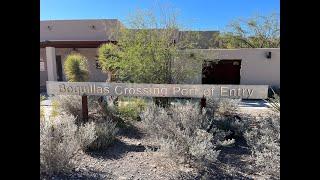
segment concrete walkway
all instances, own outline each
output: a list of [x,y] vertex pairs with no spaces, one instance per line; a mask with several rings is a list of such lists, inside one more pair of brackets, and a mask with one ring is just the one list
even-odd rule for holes
[[246,108],[261,109],[267,109],[269,107],[269,103],[268,103],[263,100],[242,100],[240,106],[240,108]]

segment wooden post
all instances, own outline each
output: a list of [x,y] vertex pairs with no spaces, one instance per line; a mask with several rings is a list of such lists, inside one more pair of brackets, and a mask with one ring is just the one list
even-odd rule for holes
[[202,113],[202,110],[205,106],[206,108],[206,98],[203,96],[201,99],[200,106],[200,110]]
[[82,109],[83,121],[85,124],[88,120],[88,108],[87,95],[82,95]]

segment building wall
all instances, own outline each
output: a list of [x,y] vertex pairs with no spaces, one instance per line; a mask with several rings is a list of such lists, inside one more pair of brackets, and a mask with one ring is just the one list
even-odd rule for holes
[[[40,41],[49,40],[113,40],[109,38],[108,39],[107,34],[116,29],[125,28],[125,27],[121,22],[116,19],[102,19],[98,20],[60,20],[40,21]],[[94,26],[95,28],[91,27]]]
[[[243,55],[244,53],[245,57],[242,62],[243,64],[241,68],[241,84],[254,84],[261,85],[265,84],[273,86],[277,86],[280,87],[280,49],[245,49]],[[267,52],[270,51],[271,53],[271,59],[267,59],[266,56],[266,52]]]
[[[224,59],[228,60],[237,59],[241,59],[241,67],[240,74],[241,78],[240,80],[240,84],[245,85],[261,85],[280,86],[280,48],[261,48],[257,49],[202,49],[194,50],[195,54],[199,53],[203,55],[207,59],[211,60],[218,59]],[[193,67],[198,70],[198,76],[187,79],[186,83],[198,84],[202,84],[202,73],[201,71],[202,65],[199,64]],[[266,59],[266,52],[271,51],[271,59]]]
[[[68,40],[72,41],[87,40],[117,40],[112,37],[110,33],[115,30],[122,28],[126,28],[121,22],[116,19],[99,19],[97,20],[56,20],[40,21],[40,41],[50,40],[54,41],[61,40],[65,41]],[[201,37],[193,39],[198,41],[199,49],[218,48],[218,44],[216,36],[220,31],[192,31],[196,34],[192,34],[191,36],[199,35]],[[182,41],[189,31],[180,31],[177,29],[175,34],[175,38],[176,42]],[[162,31],[160,28],[155,31]],[[135,28],[134,31],[138,31]]]
[[47,65],[46,56],[46,52],[45,48],[40,48],[40,59],[41,57],[44,61],[45,67],[45,71],[40,71],[40,87],[42,87],[46,86],[46,82],[48,79]]

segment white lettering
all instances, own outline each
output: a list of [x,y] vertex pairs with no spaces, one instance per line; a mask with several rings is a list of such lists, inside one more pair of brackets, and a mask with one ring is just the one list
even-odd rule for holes
[[62,91],[61,87],[62,88],[64,89],[63,93],[64,92],[66,91],[65,86],[65,84],[61,84],[63,85],[59,85],[60,89],[60,92],[62,92],[61,89]]
[[252,96],[254,89],[251,89],[251,93],[249,89],[248,88],[248,94],[249,94],[248,98],[250,98]]
[[223,93],[227,93],[227,90],[224,90],[228,88],[226,87],[221,87],[221,96],[226,96],[228,95],[223,95]]
[[121,89],[123,88],[120,86],[116,86],[115,88],[115,92],[117,95],[121,95],[123,93],[120,89],[120,92],[117,91],[119,87]]
[[174,95],[178,92],[180,91],[180,87],[174,87],[173,89],[173,93]]
[[181,93],[183,96],[187,95],[187,89],[183,89],[182,88]]
[[167,94],[167,88],[161,88],[161,94],[164,96],[168,95]]

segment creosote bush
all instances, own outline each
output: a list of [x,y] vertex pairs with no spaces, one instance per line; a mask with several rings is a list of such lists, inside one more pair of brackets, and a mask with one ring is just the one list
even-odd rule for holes
[[230,145],[233,141],[225,141],[225,137],[228,133],[212,127],[211,131],[207,132],[207,128],[211,121],[205,112],[200,112],[199,105],[194,103],[184,103],[186,104],[178,103],[167,108],[164,108],[151,104],[141,114],[141,121],[143,128],[159,142],[160,146],[160,150],[168,155],[179,163],[195,163],[203,165],[214,162],[219,154],[219,150],[214,149],[220,145]]
[[269,178],[273,178],[280,179],[280,114],[272,115],[271,116],[262,118],[259,122],[257,122],[255,127],[246,131],[245,136],[247,142],[252,152],[253,170],[261,174],[269,176]]

